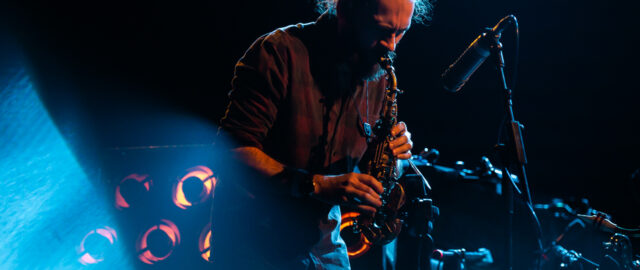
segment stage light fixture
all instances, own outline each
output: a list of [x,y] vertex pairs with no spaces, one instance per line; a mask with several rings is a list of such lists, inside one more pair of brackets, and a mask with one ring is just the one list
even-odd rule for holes
[[205,226],[201,232],[198,243],[199,247],[199,250],[202,258],[207,261],[210,261],[211,252],[210,245],[210,241],[212,233],[211,228],[211,223],[210,223]]
[[81,254],[78,261],[84,265],[96,264],[104,260],[103,252],[105,247],[104,240],[108,241],[109,246],[114,244],[117,239],[117,235],[115,230],[107,226],[96,229],[91,231],[84,236],[78,248],[78,253]]
[[180,178],[173,187],[172,196],[172,200],[176,206],[182,209],[186,209],[196,204],[202,203],[208,200],[215,188],[216,182],[217,181],[213,174],[212,170],[205,166],[196,166],[191,168],[187,169],[187,174]]
[[[130,207],[130,201],[135,200],[141,192],[148,192],[153,183],[147,174],[141,174],[133,173],[123,178],[120,182],[116,187],[115,194],[115,207],[119,210],[125,209]],[[123,195],[123,193],[124,193],[129,195]],[[124,198],[129,198],[129,202],[128,200]]]
[[[154,225],[145,231],[139,238],[136,244],[136,246],[138,253],[138,257],[143,263],[152,264],[166,259],[170,256],[174,249],[180,242],[180,233],[176,225],[172,222],[163,218],[160,224]],[[164,239],[168,239],[168,246],[164,247],[159,245]],[[154,241],[151,239],[159,239],[159,238],[163,240]],[[151,244],[148,242],[156,242]],[[159,253],[165,253],[163,254],[157,254]]]

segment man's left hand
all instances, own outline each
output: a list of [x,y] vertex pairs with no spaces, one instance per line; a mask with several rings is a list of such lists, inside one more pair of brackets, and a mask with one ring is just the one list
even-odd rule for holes
[[400,159],[410,159],[412,155],[410,150],[411,150],[413,146],[413,142],[411,140],[411,133],[407,129],[405,122],[400,122],[391,128],[391,132],[395,139],[391,141],[389,145],[391,150],[393,151],[394,156]]

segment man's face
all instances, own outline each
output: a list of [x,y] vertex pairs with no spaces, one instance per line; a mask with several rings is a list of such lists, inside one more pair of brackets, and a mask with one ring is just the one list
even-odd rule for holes
[[360,47],[369,50],[379,52],[395,51],[396,46],[410,26],[413,12],[413,0],[377,0],[378,6],[371,9],[363,9],[361,16],[355,26],[361,29],[356,29],[359,36]]
[[370,76],[377,72],[379,68],[377,64],[380,58],[391,52],[395,51],[396,46],[410,26],[414,5],[413,0],[379,0],[370,8],[364,8],[356,12],[354,17],[353,24],[356,41],[358,58],[358,69],[366,70],[367,76]]

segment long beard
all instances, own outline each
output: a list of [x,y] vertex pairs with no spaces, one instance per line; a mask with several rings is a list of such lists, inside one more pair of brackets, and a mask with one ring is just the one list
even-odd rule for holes
[[370,67],[370,69],[366,72],[359,74],[358,79],[369,81],[375,81],[381,78],[385,73],[384,69],[381,67],[379,63],[375,63],[374,65]]
[[[369,61],[360,61],[356,63],[354,69],[354,73],[357,79],[372,81],[380,79],[385,74],[385,70],[381,67],[380,62],[380,57],[376,57],[375,62],[372,56]],[[386,54],[392,61],[395,57],[395,52],[387,52]]]

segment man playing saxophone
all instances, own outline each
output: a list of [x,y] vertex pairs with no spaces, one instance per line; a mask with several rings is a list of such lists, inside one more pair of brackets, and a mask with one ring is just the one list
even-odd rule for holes
[[[258,177],[251,179],[229,177],[220,179],[214,200],[213,219],[212,262],[220,269],[349,269],[349,263],[345,243],[339,236],[340,205],[351,205],[370,217],[382,206],[380,196],[384,186],[372,176],[360,173],[358,168],[372,136],[372,127],[380,116],[387,86],[385,69],[381,67],[380,58],[392,57],[398,43],[414,21],[424,19],[431,8],[428,2],[420,0],[328,0],[320,3],[326,10],[315,22],[284,27],[259,37],[236,65],[227,112],[220,124],[220,132],[232,138],[236,145],[230,149],[232,155]],[[399,122],[390,129],[389,149],[397,159],[410,159],[412,142],[405,123]]]

